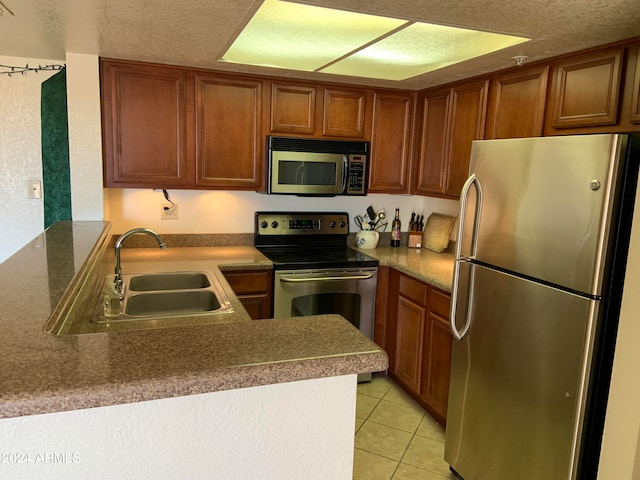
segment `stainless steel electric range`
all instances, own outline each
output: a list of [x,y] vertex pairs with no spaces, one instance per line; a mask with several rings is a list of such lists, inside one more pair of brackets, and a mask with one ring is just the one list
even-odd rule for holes
[[373,339],[374,314],[378,261],[371,257],[347,246],[347,239],[349,231],[349,218],[347,212],[255,212],[255,247],[274,263],[274,318],[323,314],[340,314],[369,337]]

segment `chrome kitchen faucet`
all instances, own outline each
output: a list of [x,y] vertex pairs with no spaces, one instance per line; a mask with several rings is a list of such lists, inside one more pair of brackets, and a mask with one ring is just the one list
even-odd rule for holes
[[116,242],[115,247],[115,268],[114,289],[122,301],[124,299],[122,274],[122,270],[120,256],[120,250],[124,241],[129,237],[136,234],[145,234],[155,238],[158,243],[160,248],[163,249],[167,246],[164,241],[157,233],[150,229],[146,228],[134,228],[121,235]]

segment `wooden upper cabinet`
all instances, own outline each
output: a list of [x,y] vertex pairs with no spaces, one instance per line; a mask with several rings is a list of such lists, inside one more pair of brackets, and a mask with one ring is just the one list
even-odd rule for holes
[[559,129],[563,128],[608,125],[616,124],[617,120],[621,73],[624,54],[624,48],[620,48],[598,51],[568,58],[559,62],[555,65],[555,85],[553,90],[551,127]]
[[239,189],[255,189],[261,186],[264,168],[261,115],[262,107],[262,81],[214,75],[196,74],[196,185],[214,188]]
[[374,95],[373,122],[371,141],[370,173],[369,180],[369,193],[408,193],[408,175],[410,162],[412,123],[415,97],[413,93],[405,92],[400,93],[381,91],[376,91]]
[[418,96],[418,112],[417,116],[419,144],[416,149],[413,166],[414,170],[413,177],[412,193],[440,196],[444,194],[445,186],[445,178],[448,158],[447,137],[449,129],[451,94],[451,88],[441,90],[429,91]]
[[132,187],[184,187],[188,182],[187,160],[187,84],[185,72],[179,69],[163,68],[107,61],[103,60],[101,64],[103,143],[104,153],[104,186],[117,188]]
[[274,133],[299,134],[315,134],[316,102],[316,87],[302,85],[273,83],[271,87],[271,121],[270,130]]
[[542,136],[543,131],[549,66],[547,64],[530,68],[521,67],[517,70],[497,75],[493,77],[489,93],[489,100],[487,118],[487,123],[485,139],[494,139],[532,137]]
[[451,197],[459,197],[463,185],[468,177],[469,163],[472,141],[484,138],[489,79],[466,83],[456,86],[452,89],[451,108],[451,118],[449,140],[449,155],[448,167],[446,176],[445,195]]
[[371,101],[370,96],[366,90],[357,90],[324,88],[324,94],[323,117],[323,135],[328,136],[332,136],[356,138],[365,138],[365,133],[367,110],[367,106]]
[[430,196],[451,197],[458,197],[462,187],[468,176],[469,159],[472,140],[483,139],[485,126],[489,79],[461,83],[445,88],[423,91],[419,97],[419,122],[417,133],[419,137],[413,164],[413,178],[411,192]]
[[336,137],[360,139],[368,138],[368,127],[370,123],[371,109],[371,89],[355,89],[344,87],[328,87],[321,85],[316,85],[273,82],[271,86],[270,120],[269,133],[299,135],[308,135],[319,138],[326,137]]

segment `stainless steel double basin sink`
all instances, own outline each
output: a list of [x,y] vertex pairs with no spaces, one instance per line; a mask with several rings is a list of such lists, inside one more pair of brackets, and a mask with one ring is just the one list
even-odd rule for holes
[[[214,274],[207,272],[188,271],[182,272],[145,273],[122,275],[125,287],[124,294],[124,300],[121,304],[120,312],[111,316],[101,315],[92,320],[98,323],[118,321],[129,321],[139,319],[227,313],[233,312],[232,306],[220,283]],[[109,282],[112,276],[108,276],[105,282]]]

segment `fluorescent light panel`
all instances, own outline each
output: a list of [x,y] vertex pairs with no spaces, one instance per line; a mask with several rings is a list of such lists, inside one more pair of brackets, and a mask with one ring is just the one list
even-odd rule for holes
[[527,41],[527,38],[497,34],[424,23],[414,23],[404,20],[344,11],[277,0],[266,0],[224,55],[221,61],[261,66],[390,80],[402,80]]

